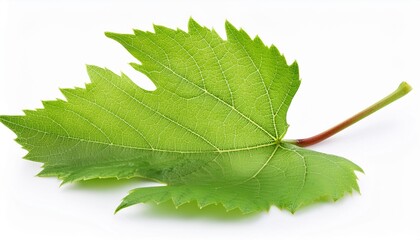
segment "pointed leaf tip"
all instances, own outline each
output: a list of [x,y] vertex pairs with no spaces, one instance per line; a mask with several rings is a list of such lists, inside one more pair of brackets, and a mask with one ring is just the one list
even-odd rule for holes
[[105,32],[104,35],[109,38],[113,38],[116,34],[117,36],[117,33],[111,32]]
[[115,209],[114,214],[114,215],[121,211],[123,209],[129,206],[130,205],[127,205],[123,200],[123,202],[119,204],[117,208]]
[[188,23],[188,28],[189,32],[192,32],[192,29],[194,29],[198,28],[199,29],[203,27],[191,17],[190,16]]

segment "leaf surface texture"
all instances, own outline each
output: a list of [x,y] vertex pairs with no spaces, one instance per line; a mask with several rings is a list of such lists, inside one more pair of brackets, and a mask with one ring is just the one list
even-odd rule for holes
[[25,116],[1,116],[0,121],[17,133],[17,140],[28,152],[27,159],[44,163],[40,176],[58,176],[64,183],[97,178],[125,178],[142,177],[165,183],[166,186],[133,189],[117,209],[140,203],[152,201],[157,203],[172,200],[177,206],[195,200],[201,208],[210,204],[222,204],[228,211],[237,208],[246,213],[269,209],[273,205],[293,212],[300,207],[321,199],[338,199],[354,189],[358,191],[357,179],[354,171],[362,171],[358,166],[343,158],[300,148],[280,141],[287,131],[286,113],[300,83],[297,63],[288,64],[275,46],[267,47],[258,37],[251,39],[245,31],[237,29],[227,22],[226,26],[227,40],[222,39],[215,31],[201,26],[191,19],[188,26],[188,32],[155,25],[153,33],[135,30],[133,34],[106,33],[107,36],[117,41],[139,61],[131,65],[152,80],[156,86],[156,91],[148,91],[139,87],[124,74],[118,75],[106,69],[88,65],[87,70],[91,81],[85,88],[61,89],[66,100],[44,101],[44,108],[25,112]]

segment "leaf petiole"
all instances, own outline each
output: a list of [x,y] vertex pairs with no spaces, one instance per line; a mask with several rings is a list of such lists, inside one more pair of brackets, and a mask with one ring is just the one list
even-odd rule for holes
[[314,136],[308,138],[288,140],[283,140],[283,142],[287,142],[303,147],[313,145],[322,141],[332,136],[359,121],[393,102],[404,96],[413,89],[407,82],[402,82],[396,90],[387,96],[360,112],[346,120],[331,128],[321,133]]

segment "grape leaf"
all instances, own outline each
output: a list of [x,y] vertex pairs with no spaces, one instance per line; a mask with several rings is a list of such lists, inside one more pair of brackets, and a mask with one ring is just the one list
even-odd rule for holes
[[89,65],[87,69],[91,82],[83,88],[61,90],[67,100],[43,101],[44,108],[33,111],[24,110],[25,116],[0,116],[0,121],[17,134],[17,140],[28,152],[26,159],[44,163],[40,176],[58,176],[64,183],[97,178],[129,178],[138,177],[150,179],[166,184],[165,186],[140,188],[132,190],[116,210],[139,203],[173,201],[176,206],[195,200],[201,208],[210,204],[222,204],[228,211],[237,208],[246,213],[270,209],[272,205],[294,212],[300,207],[322,199],[338,199],[354,190],[359,191],[355,171],[362,171],[360,167],[344,158],[304,149],[281,141],[287,130],[286,112],[300,84],[297,62],[288,65],[275,46],[266,47],[258,36],[252,40],[245,31],[237,29],[226,21],[227,40],[223,40],[215,31],[201,26],[191,19],[188,26],[188,32],[174,30],[161,26],[154,26],[154,32],[135,31],[131,34],[106,33],[107,36],[119,42],[141,63],[131,63],[133,67],[150,78],[157,87],[155,91],[147,91],[139,87],[125,75],[118,76],[109,70]]

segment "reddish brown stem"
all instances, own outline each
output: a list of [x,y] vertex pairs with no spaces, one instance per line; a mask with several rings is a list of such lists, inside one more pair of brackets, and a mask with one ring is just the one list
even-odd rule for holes
[[396,90],[384,98],[348,119],[333,127],[321,133],[311,137],[302,139],[290,140],[284,140],[287,142],[303,147],[309,146],[320,142],[330,137],[348,127],[373,113],[386,106],[407,94],[412,89],[410,85],[406,82],[402,82]]

